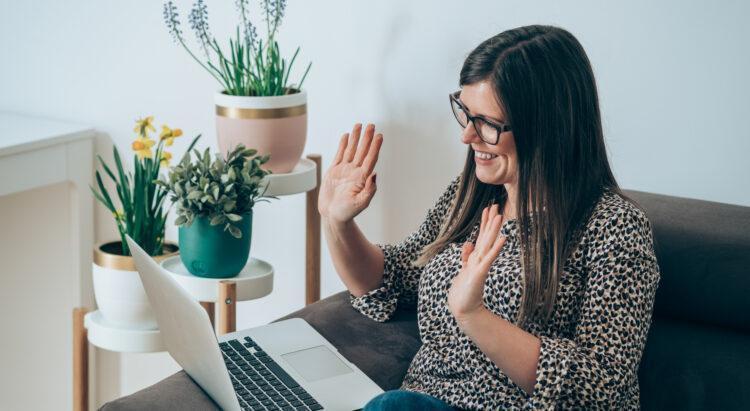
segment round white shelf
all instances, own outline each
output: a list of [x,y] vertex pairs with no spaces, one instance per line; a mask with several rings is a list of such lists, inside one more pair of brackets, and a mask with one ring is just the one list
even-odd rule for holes
[[314,189],[317,185],[316,162],[306,158],[301,158],[291,172],[283,174],[268,174],[261,182],[261,187],[260,192],[263,192],[264,186],[269,185],[264,195],[271,196],[279,196],[288,195],[306,192]]
[[182,262],[179,255],[165,259],[161,262],[161,266],[172,275],[174,279],[198,301],[207,302],[216,302],[218,298],[218,282],[224,280],[236,282],[236,301],[246,301],[260,298],[270,294],[273,288],[273,267],[267,262],[251,257],[241,272],[236,277],[218,279],[199,277],[190,273]]
[[87,313],[84,317],[84,326],[87,330],[89,342],[98,347],[112,351],[119,352],[128,352],[139,353],[167,351],[163,342],[158,329],[152,330],[141,330],[120,328],[107,323],[99,310]]

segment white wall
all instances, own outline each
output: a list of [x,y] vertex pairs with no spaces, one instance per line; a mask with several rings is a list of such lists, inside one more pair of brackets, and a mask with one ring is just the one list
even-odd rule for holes
[[[744,158],[750,151],[750,132],[747,125],[750,61],[748,50],[750,3],[741,1],[679,1],[579,2],[479,1],[471,2],[399,1],[290,1],[280,36],[282,51],[289,54],[300,45],[295,82],[310,59],[314,62],[304,86],[309,92],[309,129],[306,153],[322,153],[325,169],[334,155],[338,137],[356,122],[374,122],[385,138],[377,170],[379,191],[370,207],[358,220],[371,241],[397,242],[415,228],[434,199],[461,168],[466,148],[459,142],[459,130],[449,110],[447,94],[456,89],[462,60],[479,42],[503,30],[531,23],[555,24],[566,28],[579,38],[590,56],[599,86],[605,131],[615,173],[623,187],[750,206],[750,171]],[[124,152],[128,150],[135,118],[153,113],[158,122],[182,128],[188,137],[175,143],[175,157],[179,157],[193,134],[204,133],[202,144],[215,147],[212,96],[218,85],[171,40],[161,19],[161,1],[18,1],[2,0],[0,18],[0,109],[89,123],[103,132],[96,148],[108,158],[112,139]],[[257,206],[252,253],[275,264],[277,272],[274,294],[239,306],[238,328],[261,324],[304,306],[304,195],[299,195]],[[177,368],[165,354],[122,356],[122,370],[112,372],[100,388],[101,401],[136,390],[172,373]],[[232,1],[208,2],[213,31],[226,34],[235,23]],[[344,289],[323,246],[322,297]],[[108,214],[98,207],[97,240],[114,238],[114,227]],[[117,364],[119,358],[100,353],[101,364]],[[176,240],[176,230],[170,226],[166,236]],[[184,16],[190,3],[178,0]],[[266,25],[256,18],[262,33]]]

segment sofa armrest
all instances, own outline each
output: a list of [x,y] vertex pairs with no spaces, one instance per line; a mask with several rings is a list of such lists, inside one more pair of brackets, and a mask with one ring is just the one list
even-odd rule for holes
[[[385,390],[399,388],[411,360],[421,345],[416,320],[416,313],[413,309],[397,310],[393,318],[384,323],[375,322],[352,308],[349,299],[348,292],[344,291],[331,296],[278,319],[273,322],[296,317],[304,319],[339,350],[341,354],[353,363]],[[210,398],[183,370],[151,386],[132,394],[104,404],[102,410],[111,411],[148,409],[152,410],[219,409]]]

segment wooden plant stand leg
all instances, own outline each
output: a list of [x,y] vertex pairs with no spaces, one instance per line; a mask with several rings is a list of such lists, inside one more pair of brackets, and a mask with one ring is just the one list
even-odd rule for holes
[[215,328],[215,303],[213,302],[207,302],[201,301],[200,304],[207,312],[212,326],[213,327]]
[[88,411],[88,348],[87,331],[84,325],[84,317],[87,312],[86,308],[78,307],[73,309],[73,411]]
[[217,335],[221,336],[222,335],[236,331],[236,285],[235,281],[223,280],[219,282],[218,297],[219,312],[218,313],[218,328]]
[[318,211],[318,198],[321,181],[321,173],[322,159],[320,154],[311,154],[306,157],[316,163],[316,179],[317,183],[315,189],[307,192],[306,197],[306,305],[312,304],[320,299],[320,246],[321,228],[320,215]]

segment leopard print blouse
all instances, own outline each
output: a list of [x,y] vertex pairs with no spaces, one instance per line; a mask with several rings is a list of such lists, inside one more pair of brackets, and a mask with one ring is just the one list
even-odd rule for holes
[[[533,393],[529,395],[509,378],[460,330],[447,305],[447,292],[460,267],[461,243],[451,243],[422,268],[413,267],[412,262],[424,246],[434,240],[454,198],[461,176],[455,177],[416,231],[398,244],[376,244],[385,255],[383,285],[358,298],[349,292],[350,303],[356,310],[376,321],[383,322],[391,318],[398,304],[417,304],[419,334],[423,343],[410,364],[400,389],[426,393],[462,409],[640,409],[637,372],[651,320],[654,298],[660,275],[654,250],[651,224],[642,211],[612,191],[606,190],[593,209],[579,243],[565,264],[551,320],[543,327],[533,323],[524,329],[542,340]],[[500,232],[509,238],[490,269],[483,296],[484,305],[495,314],[513,323],[519,309],[522,286],[522,274],[517,223],[515,219],[503,221]],[[469,236],[474,242],[479,231],[479,222]]]

